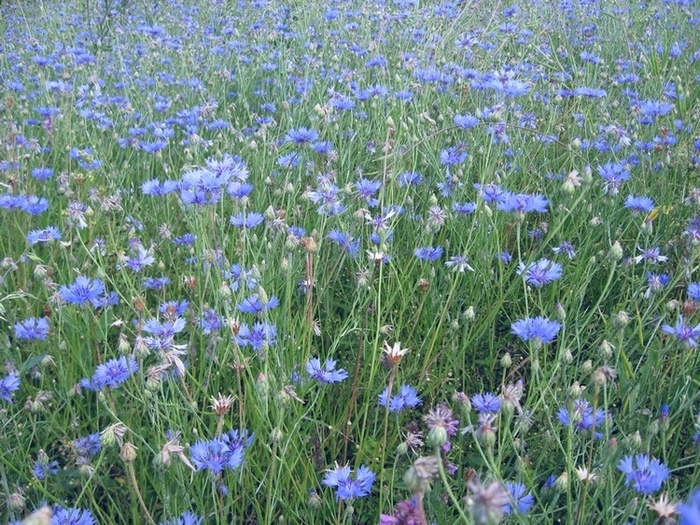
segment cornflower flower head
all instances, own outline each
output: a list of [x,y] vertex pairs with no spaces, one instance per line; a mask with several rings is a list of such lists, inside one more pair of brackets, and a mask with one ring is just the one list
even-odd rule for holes
[[697,338],[700,337],[700,323],[694,327],[686,325],[684,321],[682,314],[674,326],[667,324],[662,325],[662,331],[667,334],[675,336],[682,345],[688,348],[695,348],[698,344]]
[[298,127],[300,128],[293,129],[288,132],[285,137],[285,142],[289,143],[290,142],[302,146],[309,144],[317,140],[319,136],[318,132],[314,130],[303,127]]
[[650,198],[645,196],[636,197],[636,196],[630,194],[626,199],[624,204],[627,209],[631,210],[634,214],[643,213],[648,213],[652,211],[655,207],[654,201]]
[[362,465],[354,472],[354,476],[349,466],[340,467],[336,465],[335,469],[329,470],[322,480],[323,485],[336,488],[336,500],[349,500],[366,496],[370,493],[372,485],[376,476],[370,469]]
[[31,245],[39,243],[48,243],[59,240],[63,237],[61,233],[55,226],[49,226],[44,229],[39,229],[31,230],[27,235],[27,242]]
[[632,486],[637,492],[648,495],[660,490],[662,484],[667,480],[670,475],[670,470],[657,459],[651,459],[645,454],[639,454],[634,457],[629,456],[624,457],[618,465],[618,469],[625,474],[626,478],[625,486]]
[[115,359],[111,359],[102,364],[98,365],[91,379],[82,379],[80,383],[82,387],[90,390],[99,391],[107,387],[111,388],[115,388],[119,386],[129,379],[139,368],[138,364],[133,357],[122,356]]
[[336,360],[330,359],[326,359],[322,367],[319,358],[311,358],[306,364],[306,370],[311,379],[315,379],[318,383],[327,384],[344,381],[348,377],[348,373],[343,369],[336,370]]
[[100,433],[97,432],[86,436],[78,438],[72,442],[72,446],[75,452],[78,457],[88,459],[101,451],[102,447],[100,440]]
[[460,273],[464,273],[466,269],[470,271],[475,271],[474,268],[469,265],[469,257],[461,255],[456,255],[451,257],[445,262],[445,266],[452,269],[452,270]]
[[237,309],[242,312],[256,314],[276,308],[279,304],[279,300],[274,296],[265,301],[257,294],[253,294],[242,301],[237,305]]
[[158,525],[201,525],[203,522],[203,518],[196,515],[190,511],[184,511],[179,517],[164,521]]
[[397,366],[401,362],[403,358],[411,349],[406,348],[402,348],[400,342],[395,342],[393,346],[389,345],[385,340],[382,355],[382,359],[391,366]]
[[126,258],[123,264],[118,264],[117,269],[121,270],[124,266],[135,272],[139,272],[146,267],[150,266],[155,262],[155,258],[150,250],[145,249],[140,243],[136,246],[135,251],[137,252],[134,256]]
[[239,212],[236,216],[231,216],[229,220],[230,224],[236,227],[247,229],[251,229],[263,223],[264,222],[264,218],[263,214],[256,212],[251,212],[244,214],[243,212]]
[[370,208],[378,206],[379,200],[374,195],[381,187],[381,181],[363,178],[355,183],[355,189],[363,200],[365,200]]
[[443,248],[438,246],[439,247],[432,247],[428,247],[416,248],[414,252],[415,257],[421,260],[430,262],[438,260],[443,254]]
[[96,525],[97,522],[91,512],[87,509],[71,508],[64,508],[56,506],[52,510],[51,525]]
[[511,500],[508,504],[504,505],[504,512],[507,516],[512,513],[514,507],[520,515],[527,513],[532,507],[534,503],[534,497],[531,493],[527,492],[527,488],[521,483],[506,482],[505,487],[510,496]]
[[[401,385],[399,393],[390,395],[388,408],[390,412],[398,412],[418,406],[422,401],[414,388],[408,385]],[[379,396],[379,405],[383,407],[387,407],[387,398],[389,394],[388,386]]]
[[345,251],[346,251],[351,258],[357,258],[359,255],[360,239],[355,239],[349,234],[333,229],[328,233],[328,238],[340,246]]
[[623,182],[627,181],[631,177],[628,169],[624,164],[607,162],[606,164],[597,167],[598,173],[604,181],[604,192],[613,195],[617,195],[619,192],[619,188]]
[[99,279],[92,279],[87,277],[79,276],[73,284],[65,286],[61,286],[59,293],[62,299],[68,303],[83,306],[90,304],[95,308],[97,308],[114,305],[118,303],[118,298],[114,292],[107,294],[105,288],[104,282]]
[[409,186],[417,186],[422,183],[424,178],[422,174],[417,172],[403,172],[398,175],[396,179],[400,187]]
[[684,503],[680,503],[677,507],[677,511],[680,518],[679,525],[697,525],[700,521],[700,489],[695,489]]
[[595,439],[603,438],[603,434],[594,431],[603,424],[606,417],[605,411],[599,408],[594,411],[593,409],[585,399],[579,398],[573,402],[572,408],[565,407],[561,407],[557,414],[557,418],[563,426],[572,426],[580,432],[593,430]]
[[261,322],[256,322],[251,328],[246,324],[241,325],[236,336],[236,342],[242,347],[249,345],[255,350],[260,351],[276,343],[277,330],[275,325]]
[[660,249],[656,247],[644,249],[638,246],[638,250],[642,253],[634,258],[635,263],[638,264],[643,261],[646,261],[652,264],[662,263],[667,261],[668,257],[660,254]]
[[471,397],[471,404],[477,412],[496,413],[498,412],[501,406],[501,399],[496,395],[492,393],[478,393]]
[[201,318],[199,320],[200,327],[201,327],[204,334],[210,334],[219,330],[223,327],[223,321],[221,317],[216,310],[212,309],[207,309],[202,312]]
[[0,399],[1,399],[7,402],[12,403],[12,393],[18,390],[20,386],[20,381],[18,376],[14,374],[9,374],[3,378],[0,382]]
[[536,287],[540,287],[559,279],[562,274],[562,266],[558,263],[545,259],[541,259],[536,262],[528,264],[523,263],[519,263],[516,273],[522,276],[527,283]]
[[670,282],[670,278],[668,274],[658,274],[651,272],[647,272],[647,289],[644,294],[644,298],[649,298],[653,294],[662,290]]
[[47,319],[42,317],[43,318],[29,318],[15,323],[14,328],[15,337],[18,339],[31,340],[45,340],[49,331],[49,324]]
[[244,429],[240,432],[234,429],[216,438],[209,441],[199,441],[190,447],[191,461],[197,471],[206,469],[217,475],[221,474],[225,470],[235,470],[243,465],[244,459],[244,450],[251,445],[254,435],[248,436],[248,431]]
[[569,259],[573,259],[576,254],[574,246],[569,241],[564,241],[558,246],[551,249],[556,254],[562,253],[567,255]]
[[486,525],[494,523],[499,523],[505,511],[506,506],[511,504],[512,497],[506,488],[500,483],[494,481],[485,486],[478,478],[474,481],[468,481],[467,486],[469,493],[466,499],[467,506],[476,524],[482,525]]
[[690,283],[687,288],[687,292],[688,298],[693,300],[694,301],[700,301],[700,283],[694,282],[696,283]]
[[547,212],[549,201],[543,196],[539,194],[514,194],[508,191],[504,191],[500,196],[497,202],[497,209],[508,212],[513,212],[522,215],[530,212],[543,213]]
[[479,123],[479,119],[471,114],[460,115],[458,114],[454,116],[453,121],[456,126],[464,129],[468,129],[477,126]]
[[39,480],[44,480],[47,476],[56,475],[60,470],[60,466],[57,460],[50,461],[43,450],[39,454],[39,458],[34,463],[34,467],[33,472],[35,477]]
[[423,416],[423,420],[429,428],[428,442],[435,446],[449,447],[449,437],[454,436],[458,429],[459,423],[459,419],[454,419],[452,410],[443,402],[437,404],[435,408],[431,409],[427,414]]

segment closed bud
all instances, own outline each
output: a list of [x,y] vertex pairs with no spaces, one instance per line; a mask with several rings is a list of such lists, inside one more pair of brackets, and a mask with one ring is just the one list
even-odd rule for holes
[[614,346],[609,342],[607,340],[603,340],[599,347],[599,354],[603,360],[610,360],[613,356]]
[[560,359],[563,364],[571,364],[573,361],[573,355],[570,349],[566,348],[562,353]]
[[604,372],[599,368],[594,371],[591,376],[591,380],[593,384],[597,387],[604,387],[607,382],[607,378]]
[[627,437],[627,441],[632,450],[637,451],[641,449],[643,443],[641,435],[638,429],[635,433]]
[[279,427],[275,427],[271,432],[269,437],[271,442],[273,443],[277,443],[281,442],[284,437],[284,433],[282,431]]
[[446,429],[440,425],[436,425],[429,431],[427,439],[427,445],[434,447],[439,447],[443,445],[448,439],[448,435]]
[[471,322],[475,321],[476,316],[474,307],[473,306],[469,306],[463,313],[463,317],[467,322]]
[[624,311],[619,311],[615,316],[613,320],[613,324],[616,328],[620,329],[624,328],[628,325],[630,321],[630,317],[628,313]]
[[585,360],[581,366],[581,370],[583,374],[587,375],[591,373],[593,369],[593,364],[591,360]]
[[558,320],[562,322],[566,321],[566,312],[561,303],[557,302],[555,308],[556,315]]
[[555,480],[554,484],[554,488],[557,492],[562,493],[566,492],[568,488],[569,482],[568,475],[565,471]]
[[618,240],[614,243],[611,247],[608,252],[608,256],[611,260],[616,262],[621,260],[623,258],[624,252]]
[[577,399],[581,397],[586,387],[582,387],[579,382],[574,382],[568,389],[568,393],[570,398],[575,399]]
[[137,454],[136,453],[137,449],[131,442],[127,442],[122,445],[120,453],[120,458],[126,463],[132,463],[136,458]]
[[503,355],[500,361],[500,366],[505,369],[509,369],[512,365],[512,359],[511,355],[507,352],[507,353]]
[[311,489],[309,492],[309,497],[307,501],[308,506],[313,509],[318,509],[322,507],[323,501],[319,494],[315,490]]
[[476,432],[477,437],[481,445],[486,448],[492,448],[495,444],[496,440],[496,436],[495,431],[491,428],[486,428]]
[[[10,495],[7,500],[7,508],[12,512],[18,513],[24,510],[26,506],[26,501],[24,493],[21,489],[19,489]],[[49,510],[48,521],[42,523],[50,524],[51,520],[51,515]]]
[[408,445],[405,441],[401,441],[397,446],[395,451],[397,456],[403,456],[407,454],[408,452]]

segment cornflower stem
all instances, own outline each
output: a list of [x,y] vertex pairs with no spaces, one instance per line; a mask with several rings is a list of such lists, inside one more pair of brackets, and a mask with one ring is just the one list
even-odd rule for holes
[[442,326],[447,316],[449,308],[453,303],[453,297],[457,287],[458,282],[460,281],[459,276],[452,280],[452,281],[448,296],[441,311],[439,318],[429,345],[426,352],[426,356],[424,360],[424,365],[420,376],[425,378],[431,366],[439,356],[432,357],[432,350],[434,349],[438,336],[440,335]]
[[[593,415],[593,419],[591,429],[591,435],[589,443],[589,448],[587,468],[588,472],[591,472],[593,460],[596,424],[596,413],[598,406],[598,400],[600,391],[600,387],[596,385],[594,390],[592,411]],[[584,483],[583,492],[577,514],[577,523],[581,523],[585,516],[585,505],[588,493],[588,489],[589,483]]]
[[133,489],[135,493],[144,516],[149,525],[156,525],[156,523],[153,519],[144,501],[137,481],[133,464],[129,462],[125,462],[125,467],[131,483]]
[[[390,401],[394,382],[396,373],[396,367],[392,365],[388,380],[386,403],[384,417],[384,425],[382,443],[382,455],[380,465],[384,465],[387,451],[387,445],[388,425]],[[379,509],[383,508],[384,491],[380,489]]]
[[451,489],[449,484],[449,480],[446,473],[441,456],[440,447],[436,445],[435,450],[435,454],[437,458],[441,480],[450,500],[458,511],[461,519],[463,523],[471,525],[472,522],[465,513],[459,501]]

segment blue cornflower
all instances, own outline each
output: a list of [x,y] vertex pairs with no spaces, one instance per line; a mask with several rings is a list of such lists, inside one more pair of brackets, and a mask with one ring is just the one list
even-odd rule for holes
[[576,254],[574,246],[569,241],[563,241],[559,246],[552,248],[552,251],[557,254],[559,253],[563,253],[567,255],[569,259],[573,259]]
[[690,495],[686,502],[679,504],[677,508],[677,511],[680,517],[680,521],[678,525],[698,525],[700,522],[700,489],[695,489]]
[[139,369],[138,364],[133,357],[121,356],[121,357],[109,360],[102,364],[98,365],[91,379],[82,379],[80,383],[82,387],[91,390],[99,391],[107,387],[111,388],[115,388],[122,384],[134,373]]
[[251,313],[255,314],[276,308],[279,304],[279,300],[275,296],[271,297],[265,303],[256,293],[242,300],[237,306],[238,310],[244,313]]
[[667,334],[673,335],[685,346],[689,348],[697,347],[698,343],[697,338],[700,337],[700,323],[694,327],[685,325],[682,314],[677,322],[673,327],[666,323],[662,327],[662,331]]
[[204,334],[210,334],[219,330],[223,327],[223,321],[221,316],[213,309],[208,309],[203,311],[200,319],[199,320],[200,327],[201,327]]
[[236,199],[242,199],[247,196],[253,191],[254,187],[251,183],[246,182],[232,181],[226,187],[226,193],[230,196]]
[[49,324],[47,319],[42,317],[43,318],[29,318],[16,323],[14,327],[15,336],[19,339],[32,340],[45,340],[49,331]]
[[230,217],[230,224],[237,227],[250,229],[255,227],[259,225],[264,222],[264,217],[261,213],[255,212],[250,212],[246,214],[240,212],[236,215]]
[[96,432],[87,436],[77,438],[72,443],[73,448],[78,456],[82,458],[89,458],[99,453],[102,448],[100,441],[100,433]]
[[70,508],[54,507],[52,510],[51,525],[96,525],[97,522],[91,512],[86,509]]
[[620,185],[630,178],[630,173],[626,165],[619,163],[613,163],[609,162],[597,167],[598,173],[604,181],[604,192],[614,195],[618,194]]
[[137,254],[124,260],[123,264],[117,264],[117,269],[120,270],[125,267],[126,267],[135,272],[139,272],[145,268],[152,265],[155,261],[155,258],[152,253],[141,245],[139,243],[134,250]]
[[59,240],[63,237],[57,227],[49,226],[44,229],[39,229],[31,230],[27,235],[27,242],[31,245],[33,245],[41,242],[46,243]]
[[19,203],[22,210],[31,215],[38,215],[42,213],[48,209],[49,205],[49,200],[43,197],[31,196],[24,197],[18,196],[23,198]]
[[258,351],[266,347],[272,346],[276,342],[277,330],[275,325],[260,322],[256,322],[251,328],[246,324],[242,324],[239,329],[238,333],[236,337],[236,341],[242,348],[249,344],[254,350]]
[[190,447],[190,452],[193,464],[197,471],[207,469],[216,474],[222,473],[225,469],[234,470],[238,468],[243,464],[245,448],[249,447],[252,443],[254,435],[248,436],[248,431],[244,429],[242,431],[232,430],[210,441],[199,441]]
[[534,496],[530,493],[527,492],[527,488],[521,483],[505,482],[505,486],[512,500],[512,502],[503,506],[504,513],[508,515],[513,511],[513,507],[515,507],[518,513],[525,514],[531,509],[534,503]]
[[336,487],[336,499],[340,499],[345,500],[364,497],[370,493],[372,485],[376,476],[372,471],[362,464],[355,472],[354,478],[351,477],[351,470],[349,466],[342,467],[336,466],[336,468],[328,472],[322,481],[323,485],[330,487]]
[[201,525],[204,519],[196,515],[190,511],[184,511],[179,517],[164,521],[159,524],[162,525]]
[[700,283],[690,283],[687,288],[688,299],[689,298],[695,301],[700,301]]
[[457,146],[454,146],[441,150],[440,155],[440,163],[446,166],[451,166],[460,164],[464,162],[467,156],[467,152],[461,148]]
[[[557,417],[561,424],[565,426],[572,426],[579,431],[583,431],[594,430],[602,425],[605,419],[606,415],[605,411],[599,408],[594,411],[593,409],[585,399],[579,398],[573,402],[572,408],[565,407],[561,407],[557,413]],[[603,433],[593,432],[596,439],[603,437]]]
[[473,187],[477,190],[478,194],[485,202],[490,203],[496,202],[497,203],[501,202],[503,195],[507,192],[499,186],[495,184],[486,184],[474,183]]
[[[422,401],[413,387],[404,384],[400,388],[399,393],[392,394],[389,400],[389,412],[398,412],[418,406]],[[379,405],[383,407],[387,407],[388,387],[379,395]]]
[[341,382],[348,377],[348,373],[343,369],[335,370],[336,360],[327,358],[322,368],[319,358],[311,358],[306,365],[306,370],[310,377],[311,378],[322,384],[328,384],[337,382]]
[[298,145],[304,145],[309,144],[317,140],[319,136],[318,132],[314,130],[302,127],[301,127],[291,130],[287,133],[285,138],[285,142],[292,142]]
[[355,239],[350,235],[334,229],[328,233],[328,238],[336,243],[353,258],[357,258],[359,254],[360,243],[360,239]]
[[644,124],[651,124],[656,117],[660,116],[664,116],[670,113],[673,108],[672,104],[664,101],[648,100],[639,102],[639,110],[641,115],[640,122]]
[[668,256],[661,255],[659,247],[654,247],[645,249],[638,247],[642,254],[634,257],[634,261],[638,264],[643,261],[646,261],[652,264],[662,263],[668,260]]
[[635,213],[647,213],[652,211],[655,206],[654,202],[651,198],[644,196],[636,197],[630,194],[625,201],[624,205],[628,209]]
[[286,169],[290,169],[299,165],[301,160],[300,156],[297,152],[293,152],[288,154],[282,155],[277,159],[277,164],[281,167]]
[[94,170],[98,169],[103,165],[102,161],[94,157],[92,150],[90,148],[86,148],[81,150],[77,148],[72,148],[69,153],[70,157],[76,160],[79,166],[87,170]]
[[496,413],[499,411],[501,404],[501,399],[496,395],[492,393],[479,393],[474,395],[471,399],[472,406],[474,407],[477,412]]
[[68,286],[61,286],[60,291],[61,298],[69,303],[83,306],[88,302],[95,306],[100,303],[100,299],[105,293],[105,287],[104,282],[99,279],[91,279],[80,275],[73,284]]
[[0,382],[0,399],[12,403],[12,393],[18,390],[20,385],[20,381],[18,376],[14,374],[9,374],[3,378]]
[[451,205],[451,210],[456,213],[458,213],[462,215],[466,215],[474,213],[478,207],[475,203],[469,202],[462,203],[458,202],[453,202]]
[[35,461],[33,471],[36,478],[40,480],[44,480],[47,475],[56,475],[60,470],[59,464],[57,460],[49,461],[45,454],[44,455],[46,458],[45,462],[40,459]]
[[499,197],[497,204],[497,208],[502,211],[513,212],[520,214],[524,214],[529,212],[546,213],[549,201],[543,196],[539,194],[514,194],[508,191],[504,191]]
[[159,312],[165,316],[166,318],[170,319],[182,316],[188,311],[189,303],[186,299],[181,301],[170,301],[162,302],[159,307]]
[[160,197],[176,191],[180,188],[179,182],[172,180],[166,180],[162,182],[157,179],[151,179],[142,183],[141,189],[143,194],[147,195]]
[[456,255],[450,257],[448,261],[445,262],[445,266],[453,270],[462,273],[466,272],[464,270],[474,271],[474,268],[469,265],[469,257],[462,255]]
[[519,263],[516,273],[523,276],[526,282],[536,287],[540,287],[545,285],[560,278],[562,274],[562,266],[558,263],[545,259],[541,259],[536,262],[528,264],[523,263]]
[[417,172],[403,172],[397,176],[397,181],[400,186],[407,186],[409,185],[416,186],[422,183],[423,179],[423,175]]
[[471,114],[459,115],[459,114],[454,116],[453,121],[455,125],[461,128],[466,129],[474,127],[479,124],[479,119]]
[[550,320],[543,317],[539,316],[534,318],[525,318],[512,323],[511,328],[512,333],[516,335],[526,342],[532,340],[536,340],[543,344],[551,342],[557,335],[561,327],[559,322]]
[[443,248],[438,246],[439,247],[432,247],[428,247],[416,248],[414,251],[414,256],[420,260],[427,261],[435,261],[441,258],[443,254]]
[[171,282],[170,278],[166,277],[156,277],[154,278],[145,278],[142,282],[144,287],[148,289],[162,290]]
[[658,274],[651,272],[647,272],[647,289],[644,294],[644,298],[649,298],[653,294],[663,290],[666,285],[670,282],[670,278],[668,274],[662,273],[663,274]]
[[44,181],[49,179],[53,176],[54,172],[53,168],[47,167],[39,167],[32,169],[31,174],[32,177],[38,180]]
[[381,181],[363,178],[355,183],[355,188],[358,193],[367,203],[368,207],[376,207],[380,202],[373,196],[381,187]]
[[632,485],[635,490],[646,495],[650,495],[660,489],[662,484],[670,475],[670,470],[657,459],[650,459],[646,454],[639,454],[634,457],[628,456],[622,459],[618,465],[618,469],[626,475],[626,486]]

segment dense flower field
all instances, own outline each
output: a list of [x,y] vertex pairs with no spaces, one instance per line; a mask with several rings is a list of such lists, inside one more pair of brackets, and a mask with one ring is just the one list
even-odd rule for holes
[[0,339],[3,360],[0,375],[0,522],[34,524],[226,524],[631,523],[700,524],[700,77],[700,4],[690,0],[545,0],[501,2],[418,0],[243,1],[137,0],[4,0],[0,5]]

